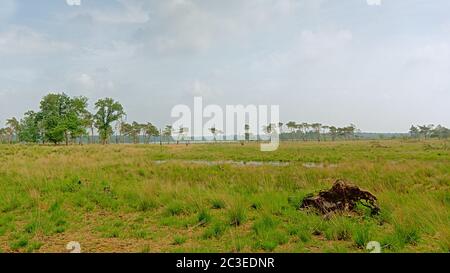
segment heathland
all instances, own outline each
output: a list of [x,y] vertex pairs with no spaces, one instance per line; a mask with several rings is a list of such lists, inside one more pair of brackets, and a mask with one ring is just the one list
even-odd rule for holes
[[[80,242],[83,252],[365,252],[368,241],[379,241],[383,252],[450,252],[450,142],[446,140],[380,140],[375,141],[301,142],[283,142],[277,151],[263,153],[256,143],[169,145],[75,145],[68,146],[18,145],[0,145],[0,251],[5,252],[66,252],[66,244],[72,241]],[[313,212],[298,209],[305,195],[329,188],[336,179],[343,179],[371,192],[377,196],[381,214],[373,217],[362,205],[354,214],[337,214],[326,218]]]

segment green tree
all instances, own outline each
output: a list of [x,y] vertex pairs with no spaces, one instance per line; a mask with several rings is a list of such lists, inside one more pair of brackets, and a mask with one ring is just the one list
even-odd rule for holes
[[305,141],[307,140],[307,136],[310,126],[311,125],[306,122],[304,122],[300,124],[297,124],[297,127],[302,134],[303,140]]
[[248,143],[250,140],[250,126],[249,124],[245,124],[244,131],[245,129],[245,139]]
[[68,145],[70,140],[79,137],[85,133],[85,129],[83,123],[83,115],[88,111],[86,110],[87,104],[87,98],[83,97],[70,98],[66,93],[56,94],[51,93],[45,96],[40,103],[40,110],[39,115],[42,119],[42,127],[44,134],[44,141],[48,141],[56,144],[65,141],[66,145]]
[[0,143],[4,143],[7,138],[7,132],[6,128],[0,128]]
[[296,122],[292,121],[288,121],[290,122],[286,123],[286,126],[291,133],[294,133],[297,128],[297,126]]
[[121,121],[120,124],[119,132],[122,138],[122,143],[125,143],[125,137],[127,137],[127,138],[131,135],[132,129],[132,128],[131,124],[124,122],[126,121]]
[[431,137],[436,137],[440,139],[445,139],[450,137],[450,129],[447,128],[441,125],[437,125],[433,130],[432,128]]
[[328,132],[329,134],[330,128],[330,126],[326,125],[322,125],[322,129],[321,127],[324,137],[324,141],[328,140],[327,139],[326,136]]
[[40,105],[40,111],[42,116],[43,122],[43,126],[45,130],[44,139],[55,144],[63,141],[66,137],[66,144],[68,140],[67,128],[65,122],[67,115],[69,111],[70,98],[64,94],[48,94],[41,100]]
[[20,124],[19,140],[23,142],[32,143],[38,143],[41,139],[40,117],[39,113],[37,113],[33,111],[29,111],[24,114],[24,118],[21,119]]
[[426,139],[430,136],[430,134],[434,127],[434,125],[424,125],[420,126],[420,125],[418,126],[420,134],[421,135]]
[[[216,126],[211,127],[213,128],[209,128],[209,130],[213,136],[214,143],[215,142],[217,142],[217,136],[218,134],[222,134],[224,133],[220,130],[216,128]],[[246,128],[248,127],[245,127],[246,131],[246,135],[248,131]],[[248,126],[247,124],[246,126]]]
[[355,138],[355,133],[357,129],[356,125],[352,124],[348,125],[350,126],[345,127],[346,133],[348,137]]
[[345,127],[339,127],[338,129],[337,127],[337,132],[338,136],[340,136],[342,138],[346,139],[347,137],[347,128]]
[[146,140],[147,144],[150,143],[150,140],[152,136],[159,136],[160,134],[158,128],[151,123],[148,123],[144,125],[143,128],[144,134],[145,132]]
[[9,142],[10,144],[13,142],[13,138],[14,136],[18,136],[20,128],[20,124],[18,120],[14,117],[9,119],[6,122],[6,131],[9,136]]
[[173,131],[173,126],[169,125],[167,125],[164,130],[163,133],[163,137],[164,135],[167,139],[168,145],[170,142],[170,141]]
[[320,142],[321,133],[322,125],[323,124],[318,123],[314,123],[310,125],[316,135],[318,141]]
[[67,124],[68,133],[73,141],[74,139],[79,138],[81,144],[81,138],[87,134],[86,130],[88,123],[92,120],[88,120],[93,116],[87,109],[88,103],[88,98],[80,96],[75,98],[71,99],[70,104],[69,119],[68,117]]
[[329,126],[329,133],[331,137],[332,141],[335,141],[338,135],[338,128],[334,126]]
[[120,120],[121,117],[125,115],[123,107],[120,103],[115,101],[111,98],[99,99],[95,104],[96,113],[94,116],[96,128],[98,129],[99,134],[102,144],[106,144],[113,132],[111,124],[116,121]]
[[139,122],[133,122],[131,125],[131,132],[130,132],[133,139],[133,143],[136,144],[137,144],[141,141],[139,140],[141,132],[143,128],[143,125],[138,123]]
[[180,141],[184,141],[189,131],[188,128],[181,126],[180,125],[178,132],[177,145]]
[[416,138],[420,137],[419,136],[419,129],[413,125],[410,128],[409,132],[411,137]]
[[263,129],[264,133],[269,134],[271,134],[275,128],[273,127],[275,127],[274,124],[269,124],[265,126],[263,126]]
[[95,122],[94,115],[88,111],[86,111],[83,116],[82,121],[83,127],[86,129],[90,130],[90,136],[88,141],[90,144],[94,144],[95,140],[94,141],[94,136]]
[[283,129],[284,123],[280,122],[278,124],[279,133],[282,134],[283,133]]

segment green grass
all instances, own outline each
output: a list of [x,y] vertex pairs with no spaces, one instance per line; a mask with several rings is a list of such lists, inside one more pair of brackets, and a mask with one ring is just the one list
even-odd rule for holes
[[247,217],[247,211],[243,204],[240,202],[235,202],[232,207],[228,210],[228,214],[229,224],[233,226],[238,226],[242,224],[246,221]]
[[211,207],[214,209],[224,209],[226,206],[225,202],[221,199],[215,199],[211,200]]
[[215,222],[205,230],[202,236],[203,239],[220,238],[225,232],[228,226],[223,223],[219,222]]
[[[0,249],[4,252],[65,252],[66,243],[78,240],[85,252],[363,252],[367,252],[365,247],[369,241],[380,241],[383,252],[450,252],[450,141],[413,141],[385,140],[380,141],[302,142],[283,142],[278,151],[267,153],[260,152],[257,144],[172,145],[168,146],[140,145],[44,146],[0,145]],[[327,218],[299,209],[301,201],[306,195],[330,187],[335,179],[345,179],[376,194],[382,213],[374,218],[365,207],[358,207],[358,214],[336,215]],[[193,164],[191,160],[229,161],[288,162],[288,166],[223,164],[219,165]],[[163,159],[167,163],[156,163]]]
[[198,222],[201,224],[206,224],[210,222],[212,217],[208,210],[206,209],[201,209],[199,213],[198,214]]
[[174,239],[174,245],[180,245],[184,244],[187,240],[187,238],[183,236],[176,236]]

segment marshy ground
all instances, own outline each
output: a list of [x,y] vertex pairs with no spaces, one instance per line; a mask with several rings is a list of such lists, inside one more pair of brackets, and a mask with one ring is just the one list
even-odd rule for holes
[[[366,252],[365,247],[369,241],[380,241],[383,252],[450,252],[450,141],[381,140],[376,141],[306,142],[283,142],[277,152],[261,153],[257,144],[241,144],[155,145],[129,145],[43,146],[0,145],[0,252],[66,252],[66,244],[71,241],[79,241],[84,252]],[[381,209],[380,215],[374,217],[362,206],[357,215],[334,215],[329,220],[310,212],[299,210],[300,201],[309,193],[329,188],[336,179],[344,179],[376,195]]]

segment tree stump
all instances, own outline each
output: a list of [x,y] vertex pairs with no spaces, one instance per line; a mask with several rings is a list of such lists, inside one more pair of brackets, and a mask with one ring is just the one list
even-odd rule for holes
[[341,211],[354,211],[357,204],[359,203],[371,209],[372,216],[373,215],[379,214],[380,209],[376,202],[377,198],[373,194],[358,187],[342,180],[337,180],[330,190],[320,191],[318,195],[314,196],[309,196],[303,199],[300,208],[314,208],[319,212],[326,215],[332,212]]

